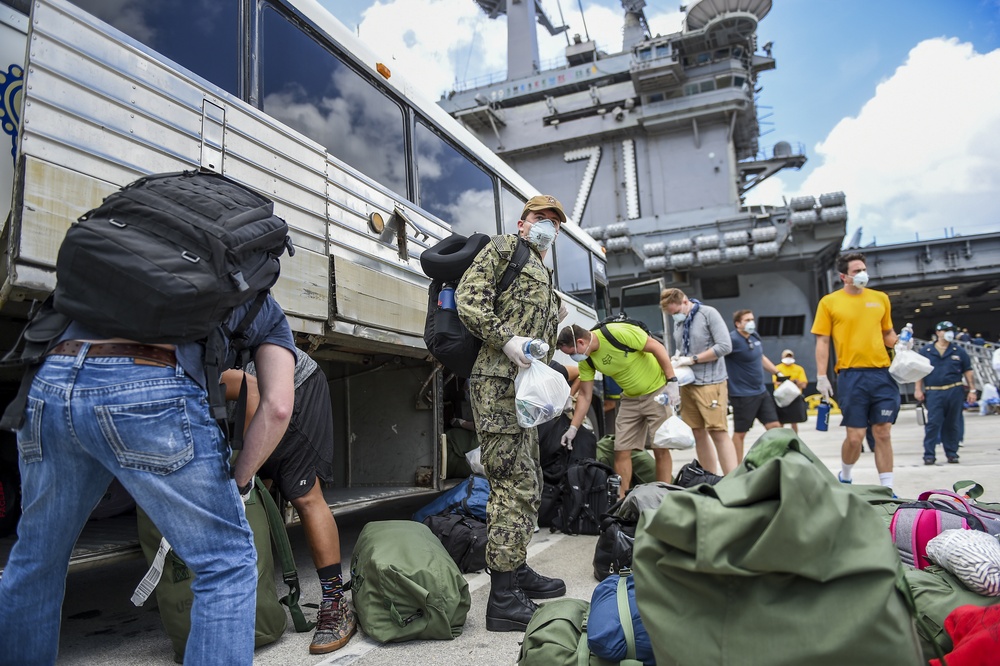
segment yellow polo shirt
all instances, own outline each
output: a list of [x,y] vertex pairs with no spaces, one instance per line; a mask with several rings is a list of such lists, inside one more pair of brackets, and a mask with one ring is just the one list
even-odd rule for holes
[[890,301],[884,292],[865,288],[860,295],[851,295],[840,289],[823,297],[818,305],[811,333],[818,335],[832,336],[836,356],[836,371],[846,368],[887,368],[891,363],[883,341],[883,332],[893,328]]

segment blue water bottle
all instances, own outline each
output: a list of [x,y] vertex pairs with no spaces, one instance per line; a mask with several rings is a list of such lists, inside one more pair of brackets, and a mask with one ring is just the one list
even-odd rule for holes
[[825,399],[821,399],[820,403],[817,410],[817,422],[816,426],[818,431],[827,431],[829,426],[829,419],[831,407],[830,403]]
[[454,311],[456,310],[455,296],[455,290],[453,285],[449,284],[444,284],[440,290],[438,300],[438,307],[442,309]]

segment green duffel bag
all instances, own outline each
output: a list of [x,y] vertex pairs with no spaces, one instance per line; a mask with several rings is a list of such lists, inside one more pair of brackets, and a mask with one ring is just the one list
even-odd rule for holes
[[[284,633],[287,621],[284,605],[288,606],[297,632],[309,631],[314,625],[306,620],[298,603],[300,590],[294,559],[280,513],[270,495],[256,476],[250,499],[245,504],[246,515],[254,536],[254,542],[257,553],[257,590],[255,636],[255,648],[272,643]],[[182,663],[187,639],[190,629],[190,610],[193,599],[191,588],[193,574],[171,548],[164,559],[162,573],[156,585],[155,590],[161,621],[173,645],[175,662]],[[137,507],[137,519],[140,544],[148,565],[152,566],[161,542],[161,533],[141,508]],[[290,589],[288,595],[279,599],[274,581],[274,556],[272,552],[272,541],[278,550],[284,580]],[[135,594],[139,595],[147,581],[145,578]]]
[[936,565],[932,565],[922,571],[906,566],[904,576],[913,597],[917,612],[923,622],[917,625],[925,659],[929,660],[943,654],[951,652],[954,647],[951,638],[944,627],[945,618],[959,606],[970,605],[985,607],[1000,603],[1000,598],[984,596],[969,590],[954,576]]
[[[542,604],[534,613],[526,629],[517,662],[518,666],[613,666],[615,664],[590,653],[586,625],[591,603],[581,599],[567,598]],[[628,661],[634,666],[643,666],[641,661]]]
[[[656,474],[655,459],[645,450],[633,450],[631,454],[632,468],[632,480],[630,487],[657,481]],[[614,445],[615,435],[608,435],[597,441],[597,457],[598,461],[614,468]]]
[[364,527],[354,548],[351,563],[351,591],[359,623],[366,634],[382,643],[421,639],[452,639],[461,635],[471,602],[468,584],[455,562],[436,536],[422,523],[406,520],[370,522]]
[[774,429],[764,433],[739,466],[718,483],[667,494],[658,510],[641,514],[633,558],[639,613],[651,639],[657,665],[778,666],[869,664],[909,666],[924,663],[907,596],[898,589],[900,560],[885,524],[864,500],[842,485],[790,429]]

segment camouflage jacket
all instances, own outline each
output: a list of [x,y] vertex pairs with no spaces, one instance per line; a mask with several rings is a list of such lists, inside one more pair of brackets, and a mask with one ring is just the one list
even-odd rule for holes
[[516,247],[517,235],[496,235],[477,256],[464,274],[456,290],[457,311],[464,325],[484,342],[473,370],[473,375],[514,378],[518,369],[503,352],[502,347],[514,336],[544,339],[553,350],[557,331],[558,299],[553,287],[551,271],[544,265],[538,252],[532,249],[527,262],[510,287],[498,297],[497,286]]

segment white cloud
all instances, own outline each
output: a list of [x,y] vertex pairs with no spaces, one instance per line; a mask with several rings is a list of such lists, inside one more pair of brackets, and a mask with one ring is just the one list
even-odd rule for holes
[[[360,37],[377,52],[392,56],[392,69],[417,85],[428,98],[434,99],[453,88],[456,82],[464,82],[488,75],[504,79],[507,65],[506,16],[489,19],[473,0],[378,0],[364,11],[358,28]],[[569,27],[568,36],[589,34],[599,48],[609,52],[621,51],[623,11],[617,1],[605,6],[591,2],[584,7],[586,27],[574,2],[564,8],[564,18]],[[551,36],[543,27],[537,26],[539,56],[543,65],[563,56],[568,37],[562,34]],[[681,14],[677,12],[648,13],[647,21],[653,34],[679,31]],[[552,0],[544,0],[543,5],[554,25],[560,25],[559,6]]]
[[813,150],[812,160],[819,163],[795,192],[786,191],[779,175],[752,191],[747,203],[775,203],[780,197],[843,190],[847,195],[850,230],[864,226],[863,243],[876,239],[879,244],[942,236],[946,227],[965,235],[996,230],[997,202],[1000,198],[1000,85],[1000,49],[984,54],[976,53],[972,45],[953,39],[936,38],[921,42],[910,51],[907,61],[877,87],[876,92],[855,117],[843,118]]

